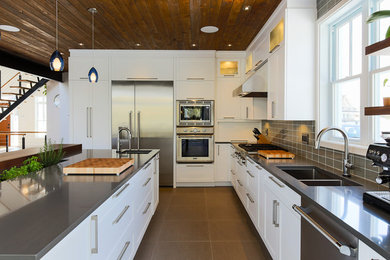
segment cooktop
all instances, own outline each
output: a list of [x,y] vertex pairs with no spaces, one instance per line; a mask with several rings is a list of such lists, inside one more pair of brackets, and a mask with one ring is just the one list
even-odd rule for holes
[[243,149],[250,154],[252,153],[256,154],[258,150],[282,150],[286,151],[286,150],[278,146],[270,144],[239,144],[238,146]]

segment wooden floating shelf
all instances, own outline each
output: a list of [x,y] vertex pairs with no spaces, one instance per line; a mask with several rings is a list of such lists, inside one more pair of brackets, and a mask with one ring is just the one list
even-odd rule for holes
[[381,115],[390,115],[390,106],[379,106],[377,107],[365,107],[365,114],[366,116]]
[[367,46],[365,50],[367,56],[368,55],[376,56],[383,55],[390,55],[390,38],[388,38],[384,40],[371,45]]

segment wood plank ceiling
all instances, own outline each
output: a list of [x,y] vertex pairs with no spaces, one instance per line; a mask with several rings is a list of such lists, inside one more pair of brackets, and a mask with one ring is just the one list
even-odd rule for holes
[[[95,49],[142,49],[177,50],[245,50],[278,5],[282,0],[58,0],[59,6],[59,50],[64,53],[66,61],[69,54],[69,49],[91,49],[91,15],[87,10],[91,7],[96,7],[98,12],[95,16]],[[50,56],[55,48],[55,0],[1,0],[0,7],[0,24],[14,25],[22,30],[17,33],[1,31],[0,49],[26,58],[42,64],[47,64]],[[200,28],[207,25],[213,25],[219,27],[219,31],[214,34],[201,33]],[[245,11],[244,6],[251,6],[250,11]],[[83,46],[78,45],[83,42]]]

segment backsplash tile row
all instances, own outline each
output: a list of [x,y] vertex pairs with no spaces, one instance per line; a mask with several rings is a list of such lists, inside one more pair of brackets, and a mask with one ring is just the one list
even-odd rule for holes
[[[314,149],[315,137],[315,121],[262,121],[262,133],[267,135],[268,132],[268,138],[275,144],[280,146],[297,155],[302,156],[319,163],[333,168],[339,170],[343,170],[343,164],[344,152],[326,148]],[[375,181],[380,169],[376,167],[371,167],[371,160],[366,159],[364,156],[354,154],[350,154],[350,159],[354,166],[350,173],[362,177],[371,181]],[[309,134],[309,144],[302,143],[302,134]]]

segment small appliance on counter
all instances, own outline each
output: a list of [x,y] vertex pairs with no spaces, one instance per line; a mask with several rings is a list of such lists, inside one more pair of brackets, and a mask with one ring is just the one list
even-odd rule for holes
[[[390,146],[386,144],[371,144],[367,151],[366,157],[372,160],[374,165],[382,168],[383,170],[376,179],[376,183],[381,184],[390,183]],[[368,191],[363,194],[363,201],[367,203],[372,204],[381,208],[387,211],[390,211],[390,191]]]
[[254,133],[254,137],[256,138],[258,144],[270,144],[271,142],[263,135],[261,133],[258,128],[255,128],[251,131]]

